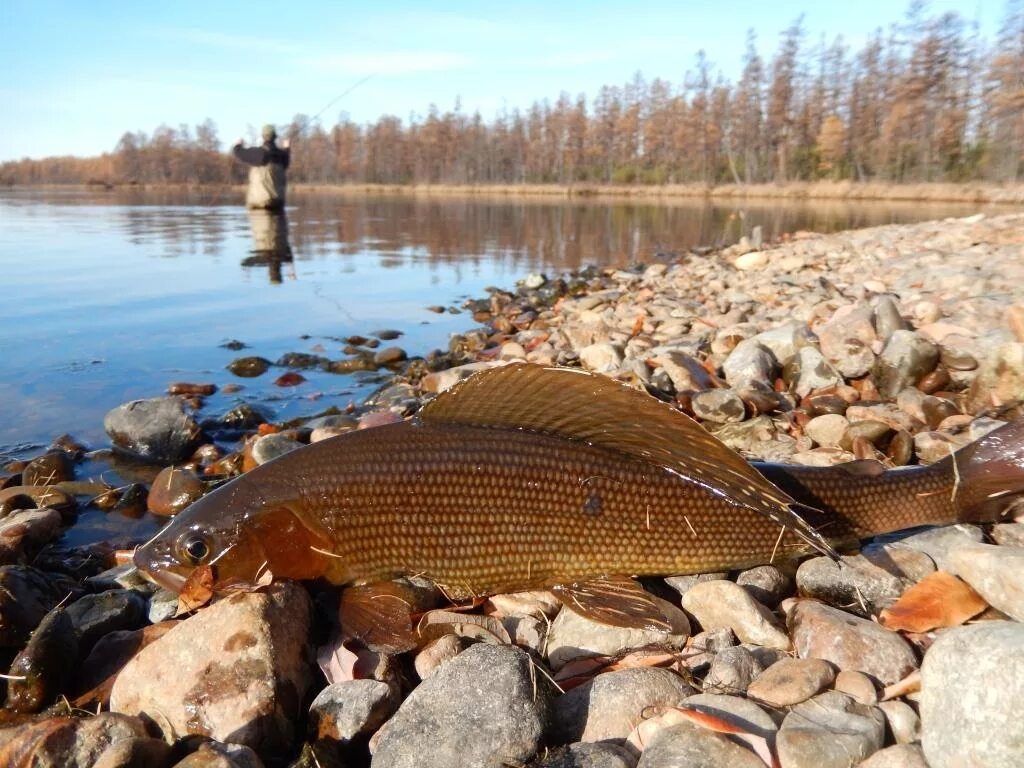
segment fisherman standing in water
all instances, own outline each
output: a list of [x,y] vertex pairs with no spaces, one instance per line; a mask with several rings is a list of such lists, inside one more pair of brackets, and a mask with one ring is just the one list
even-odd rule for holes
[[285,213],[286,171],[289,165],[290,157],[288,141],[283,139],[280,146],[276,143],[276,131],[273,125],[267,124],[262,129],[263,145],[255,147],[244,147],[241,138],[233,145],[232,154],[236,159],[251,166],[246,200],[253,240],[252,254],[241,262],[243,267],[267,266],[271,283],[282,283],[282,264],[294,262],[289,242],[287,221]]
[[276,142],[277,134],[273,125],[267,124],[262,127],[263,145],[256,147],[244,147],[242,139],[238,139],[232,149],[233,156],[238,160],[251,166],[249,174],[249,184],[246,199],[247,208],[279,211],[285,209],[286,173],[290,160],[289,143],[287,139],[282,140],[280,147]]

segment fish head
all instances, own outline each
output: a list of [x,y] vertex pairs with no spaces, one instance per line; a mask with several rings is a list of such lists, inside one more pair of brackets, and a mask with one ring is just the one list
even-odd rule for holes
[[137,550],[134,556],[135,566],[154,583],[180,594],[192,576],[201,570],[214,592],[251,589],[268,583],[274,578],[315,578],[322,575],[326,566],[320,539],[312,535],[303,523],[301,505],[295,500],[264,493],[255,477],[243,476],[202,497],[184,510],[153,538]]

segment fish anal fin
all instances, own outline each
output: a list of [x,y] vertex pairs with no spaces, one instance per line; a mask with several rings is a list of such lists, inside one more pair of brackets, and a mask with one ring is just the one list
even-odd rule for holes
[[412,613],[416,598],[410,587],[400,582],[386,581],[348,587],[342,593],[339,610],[341,628],[343,637],[358,640],[375,652],[402,653],[417,646],[417,638],[413,623]]
[[555,368],[526,363],[516,363],[479,372],[442,393],[417,413],[422,424],[453,424],[500,429],[528,430],[594,445],[663,468],[715,495],[756,511],[792,531],[822,553],[835,556],[829,544],[790,506],[794,500],[697,422],[663,402],[602,375],[575,369]]
[[583,617],[602,624],[631,629],[653,630],[669,633],[673,632],[673,627],[655,601],[654,597],[643,589],[639,583],[626,576],[608,576],[581,582],[551,586],[550,591],[563,602],[564,606]]

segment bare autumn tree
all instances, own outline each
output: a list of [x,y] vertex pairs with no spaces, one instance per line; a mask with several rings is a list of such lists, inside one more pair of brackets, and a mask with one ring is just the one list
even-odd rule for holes
[[[463,111],[458,99],[446,112],[434,105],[404,118],[388,114],[359,125],[343,114],[329,127],[298,114],[282,132],[294,141],[290,176],[294,181],[314,183],[455,184],[590,183],[760,183],[822,178],[906,182],[979,179],[1003,182],[1024,181],[1024,0],[1008,0],[997,38],[990,44],[957,13],[930,15],[922,2],[912,3],[903,22],[876,31],[858,50],[851,50],[840,38],[806,41],[800,17],[781,34],[774,53],[761,55],[753,31],[748,31],[737,82],[729,82],[702,51],[678,82],[636,74],[624,84],[606,84],[590,96],[561,93],[553,102],[540,98],[524,109],[503,109],[491,118]],[[245,173],[225,152],[212,119],[195,126],[158,126],[152,133],[124,132],[111,153],[97,158],[53,158],[0,163],[0,184],[88,182],[112,183],[215,184],[241,181]]]

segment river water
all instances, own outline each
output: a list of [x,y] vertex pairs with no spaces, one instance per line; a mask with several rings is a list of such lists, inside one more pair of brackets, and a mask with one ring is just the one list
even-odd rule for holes
[[[101,421],[107,410],[127,400],[159,395],[174,381],[244,384],[240,393],[210,397],[204,415],[217,415],[243,400],[261,403],[280,419],[312,414],[362,398],[378,385],[379,377],[304,372],[309,381],[293,388],[274,387],[279,367],[255,379],[237,379],[224,368],[237,355],[252,354],[275,360],[285,352],[313,352],[338,360],[344,337],[395,328],[404,334],[395,342],[413,356],[447,346],[450,334],[473,327],[470,315],[428,311],[430,305],[458,308],[465,298],[483,296],[486,285],[510,286],[530,272],[555,273],[587,264],[618,265],[668,258],[691,247],[730,244],[759,224],[766,239],[802,229],[824,231],[972,214],[984,209],[970,205],[766,202],[754,204],[683,201],[667,205],[491,199],[395,199],[293,194],[283,230],[278,219],[249,215],[235,193],[201,197],[167,193],[0,190],[0,281],[6,289],[0,312],[0,459],[32,454],[64,431],[95,448],[106,444]],[[275,238],[278,249],[284,236],[294,259],[283,262],[255,252],[258,244]],[[221,346],[233,339],[249,347],[240,353]]]

